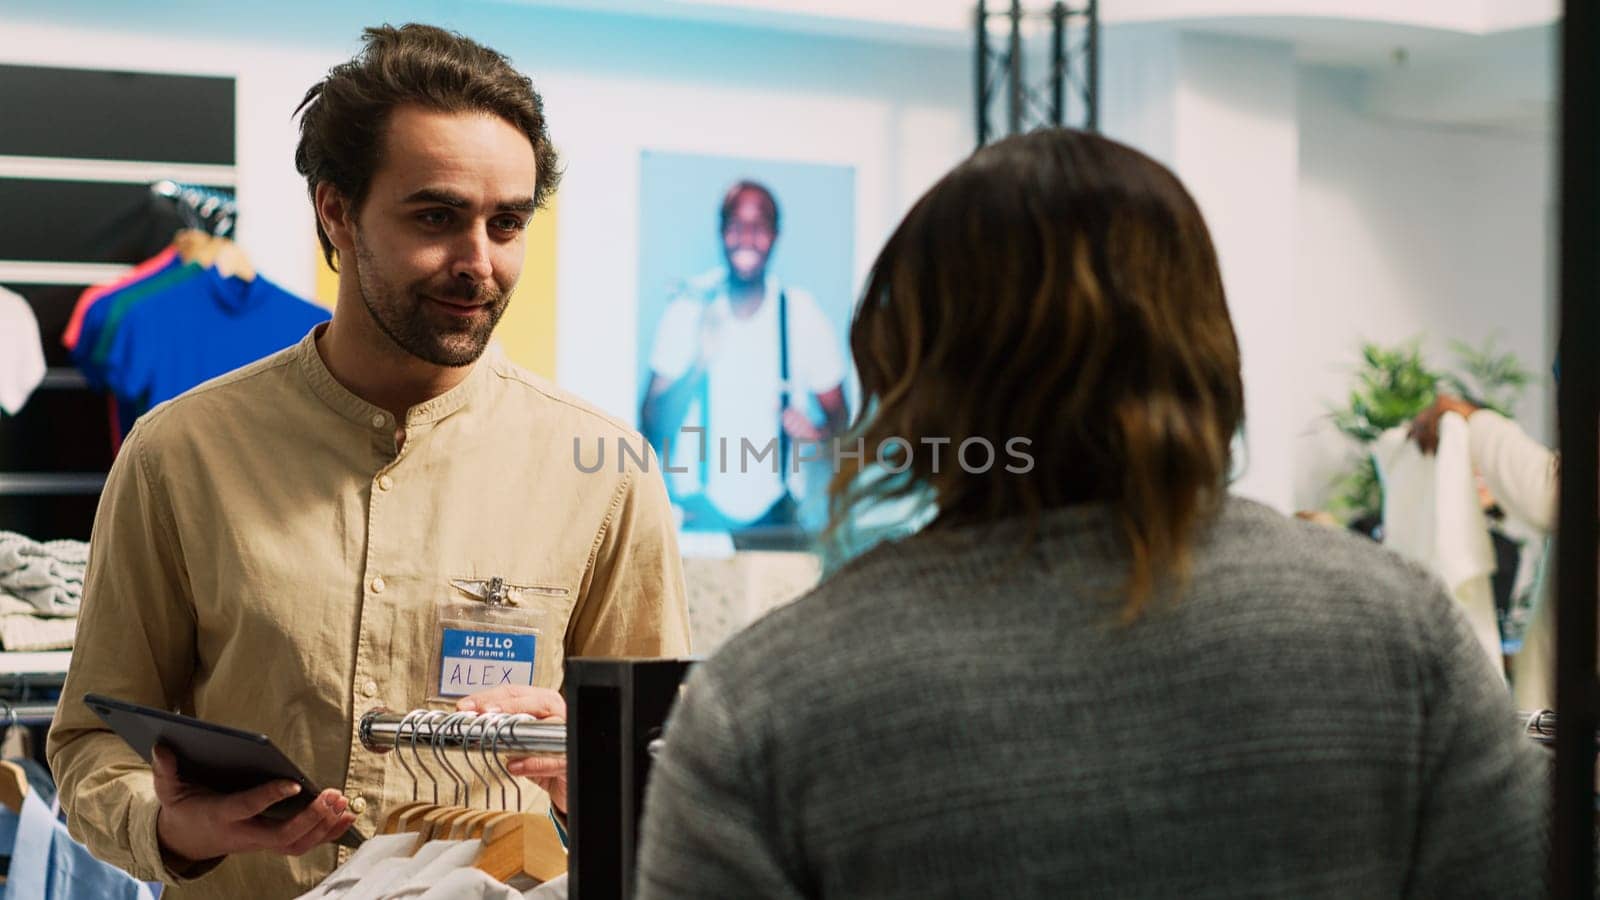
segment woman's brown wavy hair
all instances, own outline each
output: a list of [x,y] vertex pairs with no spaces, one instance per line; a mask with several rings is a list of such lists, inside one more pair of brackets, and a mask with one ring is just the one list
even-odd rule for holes
[[[929,490],[937,510],[932,529],[1025,516],[1032,531],[1044,511],[1073,504],[1100,503],[1110,508],[1130,555],[1124,618],[1134,619],[1160,584],[1184,579],[1196,529],[1221,503],[1230,466],[1230,442],[1244,414],[1239,354],[1212,241],[1195,202],[1171,171],[1136,150],[1094,134],[1056,128],[1015,136],[983,148],[944,177],[915,204],[878,256],[849,336],[864,401],[849,438],[865,440],[866,457],[840,469],[830,485],[835,529],[861,504]],[[952,451],[971,438],[985,438],[996,451],[996,462],[985,471],[954,464]],[[879,454],[904,476],[868,480],[858,475]],[[1034,462],[1026,467],[1003,450],[1017,437]],[[924,439],[948,439],[938,463]]]

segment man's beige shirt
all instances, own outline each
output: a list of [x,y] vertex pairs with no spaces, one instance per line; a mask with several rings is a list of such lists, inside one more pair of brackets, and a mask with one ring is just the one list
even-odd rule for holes
[[297,859],[240,854],[188,882],[163,867],[154,827],[158,808],[148,767],[81,702],[92,691],[266,734],[321,787],[339,787],[351,798],[360,831],[371,834],[384,809],[411,797],[413,784],[390,755],[365,751],[356,733],[359,716],[370,708],[418,709],[437,691],[437,603],[465,598],[451,580],[503,578],[542,623],[534,683],[559,689],[564,657],[673,657],[689,652],[680,560],[662,477],[636,432],[491,352],[456,389],[407,411],[400,450],[393,416],[342,388],[320,359],[313,333],[297,346],[200,387],[146,414],[133,429],[108,477],[94,527],[78,636],[48,750],[72,833],[96,854],[143,879],[177,881],[169,897],[288,897],[315,886],[336,864],[336,848],[327,845]]

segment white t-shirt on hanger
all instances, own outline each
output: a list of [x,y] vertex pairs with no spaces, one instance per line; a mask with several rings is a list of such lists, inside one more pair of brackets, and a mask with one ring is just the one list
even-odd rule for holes
[[17,415],[45,376],[46,368],[38,323],[28,302],[20,296],[4,288],[0,288],[0,410],[9,415]]

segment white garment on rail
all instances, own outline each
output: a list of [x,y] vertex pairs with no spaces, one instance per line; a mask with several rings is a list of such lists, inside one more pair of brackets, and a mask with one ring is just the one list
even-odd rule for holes
[[390,835],[377,835],[366,840],[345,863],[334,871],[312,890],[300,896],[299,900],[319,900],[323,898],[340,897],[363,879],[379,864],[391,859],[411,856],[417,844],[419,836],[410,832]]
[[446,845],[444,850],[429,860],[427,864],[412,871],[404,880],[395,883],[381,894],[382,900],[413,900],[426,893],[436,883],[454,871],[472,866],[482,850],[483,842],[478,839],[456,841],[441,841],[433,843]]
[[544,883],[525,890],[499,882],[483,872],[473,869],[459,869],[449,874],[420,896],[417,900],[568,900],[568,878],[565,873]]
[[1381,434],[1373,450],[1384,488],[1383,524],[1385,545],[1435,571],[1459,602],[1495,671],[1503,671],[1503,652],[1490,577],[1496,569],[1493,547],[1478,497],[1469,446],[1467,421],[1451,412],[1440,418],[1437,453],[1425,456],[1402,427]]
[[372,867],[360,881],[346,892],[333,895],[345,900],[380,900],[445,853],[465,842],[459,841],[431,841],[424,844],[410,857],[394,857],[380,861]]
[[38,323],[30,305],[24,298],[0,286],[0,411],[10,415],[17,415],[46,375],[46,365]]

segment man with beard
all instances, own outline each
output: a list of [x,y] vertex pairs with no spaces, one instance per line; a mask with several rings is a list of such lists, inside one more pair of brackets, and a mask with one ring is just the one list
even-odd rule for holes
[[[720,236],[726,265],[694,279],[670,301],[655,335],[648,384],[641,412],[641,430],[674,469],[689,476],[677,492],[688,529],[729,531],[795,525],[803,487],[794,476],[796,459],[818,459],[847,425],[848,414],[843,389],[844,368],[836,337],[816,301],[807,292],[781,284],[767,268],[779,230],[778,204],[769,188],[747,179],[734,184],[724,195],[720,215]],[[813,399],[825,417],[819,424],[805,410]]]
[[[410,796],[414,786],[391,759],[360,749],[355,722],[370,708],[410,709],[430,704],[560,713],[562,660],[571,655],[644,657],[687,653],[687,625],[670,509],[656,466],[581,472],[573,446],[640,439],[583,401],[485,351],[520,274],[527,223],[555,187],[557,171],[539,95],[502,55],[458,35],[425,26],[369,28],[363,53],[332,71],[305,96],[296,162],[308,182],[323,250],[341,276],[335,314],[296,347],[194,389],[144,416],[130,435],[107,481],[95,525],[77,643],[48,750],[74,834],[100,856],[144,879],[167,881],[171,897],[293,896],[317,884],[345,853],[328,844],[352,826],[371,835],[384,809]],[[181,781],[172,755],[158,752],[153,771],[83,706],[90,691],[268,734],[325,792],[291,820],[270,822],[256,815],[294,790],[281,782],[222,796]],[[551,773],[524,763],[515,770],[541,779],[560,805],[565,789]]]

